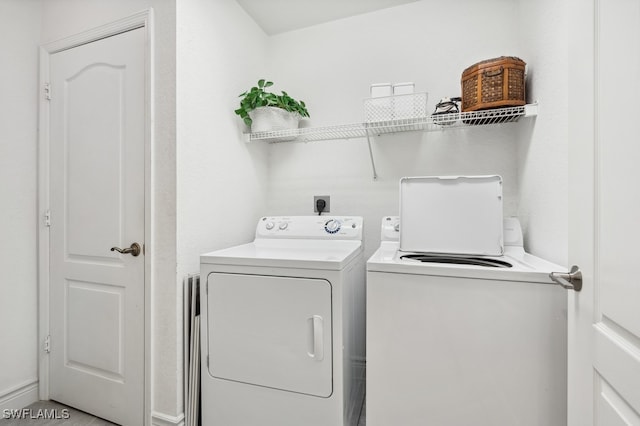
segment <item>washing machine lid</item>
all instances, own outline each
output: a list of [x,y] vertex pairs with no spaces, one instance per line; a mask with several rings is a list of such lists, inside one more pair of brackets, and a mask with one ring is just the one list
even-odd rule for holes
[[400,251],[412,252],[445,253],[490,256],[501,256],[504,252],[503,233],[502,178],[496,174],[489,176],[451,176],[405,177],[400,180]]
[[362,254],[362,242],[357,240],[341,240],[329,241],[325,240],[275,239],[257,239],[253,242],[201,255],[201,263],[207,264],[251,266],[333,270],[343,270],[353,259]]

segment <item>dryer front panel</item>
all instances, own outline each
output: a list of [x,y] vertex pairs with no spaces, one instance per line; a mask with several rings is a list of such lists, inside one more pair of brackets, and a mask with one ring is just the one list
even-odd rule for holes
[[221,273],[210,273],[208,279],[207,288],[209,373],[216,378],[321,397],[329,397],[332,393],[332,289],[329,281],[322,279]]

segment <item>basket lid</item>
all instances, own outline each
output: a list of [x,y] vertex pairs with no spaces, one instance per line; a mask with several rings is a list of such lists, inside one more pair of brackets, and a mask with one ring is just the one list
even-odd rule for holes
[[423,252],[501,256],[504,252],[503,233],[502,178],[496,174],[489,176],[453,176],[407,177],[400,179],[400,251]]
[[503,56],[495,58],[489,59],[478,62],[468,67],[463,71],[463,75],[471,73],[484,68],[501,65],[508,63],[518,66],[525,67],[526,63],[521,59],[517,57],[509,56]]

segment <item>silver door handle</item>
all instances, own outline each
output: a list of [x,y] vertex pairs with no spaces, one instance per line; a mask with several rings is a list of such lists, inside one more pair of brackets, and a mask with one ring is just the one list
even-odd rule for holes
[[122,254],[130,254],[135,257],[139,255],[142,251],[141,247],[138,243],[134,242],[135,243],[132,243],[130,247],[122,249],[118,247],[113,247],[109,250],[112,251],[116,251]]
[[552,280],[566,289],[577,291],[581,291],[582,287],[582,273],[577,265],[573,265],[569,273],[552,272],[548,275]]

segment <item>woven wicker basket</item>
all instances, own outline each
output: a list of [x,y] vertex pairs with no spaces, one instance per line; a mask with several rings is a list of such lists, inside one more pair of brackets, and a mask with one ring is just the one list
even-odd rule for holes
[[462,90],[462,111],[473,111],[490,108],[520,106],[525,104],[525,62],[516,57],[508,57],[504,56],[479,62],[469,67],[463,71],[461,80]]

